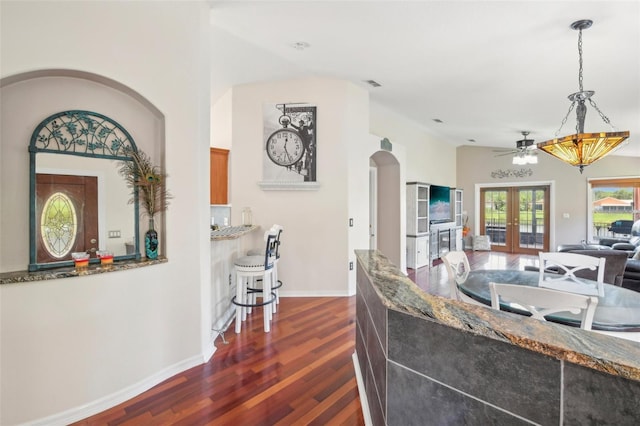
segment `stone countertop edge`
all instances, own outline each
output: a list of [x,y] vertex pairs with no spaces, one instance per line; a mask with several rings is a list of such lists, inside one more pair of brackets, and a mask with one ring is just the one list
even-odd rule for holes
[[485,307],[430,294],[421,289],[382,254],[374,250],[355,250],[358,262],[369,279],[384,305],[388,308],[440,323],[467,332],[505,342],[567,362],[640,382],[640,343],[550,322],[545,322]]
[[20,271],[0,273],[0,285],[25,283],[48,280],[68,278],[114,272],[139,268],[168,262],[167,257],[160,257],[153,260],[146,259],[114,261],[112,265],[103,266],[99,264],[90,264],[87,270],[76,271],[73,266],[57,268],[32,272],[26,271]]
[[232,228],[239,228],[238,230],[232,233],[226,234],[217,235],[215,234],[221,231],[224,231],[224,229],[215,231],[211,231],[211,241],[226,240],[236,239],[242,236],[259,228],[259,226],[255,225],[250,226],[234,227]]

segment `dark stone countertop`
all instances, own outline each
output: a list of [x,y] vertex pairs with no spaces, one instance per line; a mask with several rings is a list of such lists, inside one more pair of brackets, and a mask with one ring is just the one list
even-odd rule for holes
[[381,253],[370,250],[355,250],[361,268],[373,284],[382,302],[387,308],[411,314],[471,333],[506,342],[536,352],[585,367],[634,380],[640,381],[640,343],[622,339],[559,324],[539,321],[531,318],[494,310],[489,307],[478,306],[426,293],[406,276]]
[[87,269],[80,270],[76,270],[73,266],[57,268],[32,272],[26,271],[20,271],[0,273],[0,284],[14,284],[56,279],[68,278],[114,272],[139,268],[168,262],[167,257],[159,257],[158,259],[150,260],[149,259],[116,261],[112,264],[104,266],[99,264],[90,264]]

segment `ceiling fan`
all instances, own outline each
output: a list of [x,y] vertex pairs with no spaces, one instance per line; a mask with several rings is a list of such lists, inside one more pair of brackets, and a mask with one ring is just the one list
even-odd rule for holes
[[[516,148],[496,155],[497,156],[513,155],[513,164],[519,165],[530,164],[537,164],[537,147],[534,143],[534,139],[528,139],[527,136],[531,133],[527,131],[522,131],[523,139],[516,141]],[[500,152],[499,150],[494,152]]]

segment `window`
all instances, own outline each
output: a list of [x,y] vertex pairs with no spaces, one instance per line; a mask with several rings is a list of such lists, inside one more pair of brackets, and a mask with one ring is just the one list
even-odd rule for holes
[[602,238],[610,238],[629,234],[631,226],[635,221],[640,220],[640,177],[633,178],[589,179],[590,209],[589,213],[590,229],[590,240],[596,241]]
[[69,254],[73,247],[77,234],[77,217],[75,208],[71,199],[61,192],[56,192],[47,199],[43,208],[41,219],[41,235],[43,244],[50,256],[59,259],[63,258]]

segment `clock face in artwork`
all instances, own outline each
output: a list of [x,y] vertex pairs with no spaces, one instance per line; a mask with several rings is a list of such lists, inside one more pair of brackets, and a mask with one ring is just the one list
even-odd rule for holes
[[271,134],[267,140],[266,147],[268,157],[276,164],[283,166],[290,166],[295,164],[302,158],[305,149],[301,138],[297,131],[290,129],[284,128],[278,130]]

